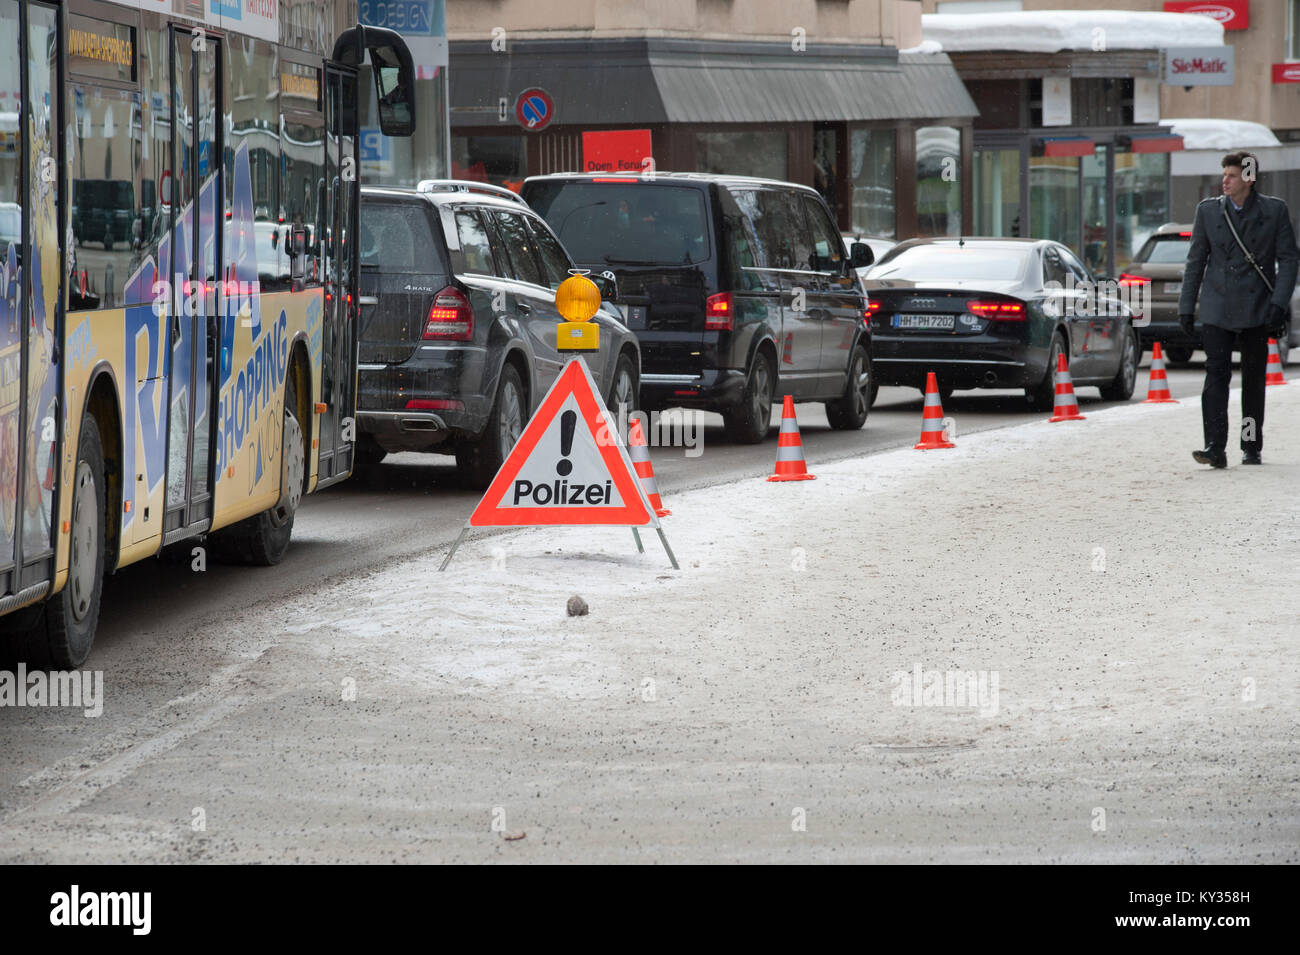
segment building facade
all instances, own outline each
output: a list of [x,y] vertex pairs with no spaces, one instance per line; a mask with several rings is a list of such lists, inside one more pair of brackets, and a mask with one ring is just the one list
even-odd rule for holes
[[845,232],[893,237],[970,231],[972,195],[962,171],[971,166],[975,107],[947,56],[905,52],[920,43],[921,0],[679,0],[669,3],[597,0],[578,5],[552,0],[485,5],[454,0],[446,7],[450,53],[451,150],[453,175],[516,186],[528,175],[567,171],[630,173],[700,171],[783,179],[814,186],[824,195]]

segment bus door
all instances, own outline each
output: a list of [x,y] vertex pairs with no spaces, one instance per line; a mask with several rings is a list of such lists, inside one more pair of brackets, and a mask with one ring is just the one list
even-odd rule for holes
[[322,347],[322,402],[327,406],[319,418],[318,488],[342,479],[352,470],[358,343],[355,317],[358,313],[356,227],[358,216],[357,100],[358,80],[355,70],[328,63],[325,70],[326,192],[323,219],[326,228],[324,274],[325,296]]
[[212,468],[215,428],[212,424],[220,327],[217,312],[222,230],[217,211],[221,208],[223,131],[220,121],[220,38],[199,30],[174,28],[172,32],[172,222],[169,275],[173,286],[169,313],[171,346],[166,504],[163,544],[201,532],[210,524],[213,512]]
[[[0,99],[0,613],[40,597],[53,577],[55,495],[61,413],[58,408],[62,323],[58,301],[62,271],[59,214],[60,107],[58,10],[51,5],[0,0],[0,75],[5,77],[7,97]],[[91,539],[73,541],[73,545],[95,546],[93,522],[81,522],[78,529]]]

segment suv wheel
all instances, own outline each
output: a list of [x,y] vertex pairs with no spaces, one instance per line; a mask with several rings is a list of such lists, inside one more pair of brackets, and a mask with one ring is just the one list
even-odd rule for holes
[[495,401],[486,427],[477,440],[457,452],[457,463],[463,479],[472,488],[482,490],[488,487],[523,431],[527,418],[527,403],[524,390],[519,374],[514,365],[508,363],[502,368]]
[[856,430],[862,427],[868,416],[868,410],[872,402],[874,377],[871,372],[870,358],[865,348],[860,344],[855,347],[851,362],[844,395],[840,398],[826,403],[825,408],[828,421],[834,430]]
[[1194,349],[1188,346],[1170,346],[1162,349],[1163,355],[1170,363],[1183,364],[1191,360]]
[[[628,354],[620,353],[613,377],[608,408],[616,420],[629,420],[632,413],[638,410],[638,386],[634,362]],[[621,412],[621,406],[627,410],[625,414]],[[621,435],[626,443],[626,434]]]
[[388,454],[387,450],[380,446],[371,434],[359,434],[354,444],[353,473],[360,475],[374,470]]
[[775,384],[771,361],[764,352],[758,352],[748,374],[745,390],[741,400],[737,405],[724,412],[724,418],[729,438],[734,442],[744,444],[758,444],[765,438],[769,428]]

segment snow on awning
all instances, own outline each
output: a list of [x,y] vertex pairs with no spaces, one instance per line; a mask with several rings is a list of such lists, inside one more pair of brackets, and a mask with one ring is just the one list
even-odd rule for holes
[[1193,118],[1166,118],[1159,121],[1162,126],[1170,127],[1172,134],[1183,137],[1185,150],[1206,149],[1224,151],[1253,148],[1276,147],[1282,145],[1270,128],[1260,123],[1234,119],[1197,117]]
[[1131,138],[1129,142],[1131,153],[1156,153],[1180,151],[1184,149],[1184,142],[1181,136],[1166,134],[1167,135],[1143,136],[1136,136]]
[[1045,137],[1040,140],[1043,147],[1042,155],[1048,157],[1071,156],[1091,156],[1095,154],[1095,144],[1092,139],[1085,137]]
[[923,38],[940,42],[946,53],[999,50],[1051,53],[1069,50],[1093,52],[1119,50],[1149,50],[1172,47],[1223,46],[1224,27],[1210,17],[1198,14],[1093,10],[1089,11],[1047,11],[953,14],[927,14],[922,16]]

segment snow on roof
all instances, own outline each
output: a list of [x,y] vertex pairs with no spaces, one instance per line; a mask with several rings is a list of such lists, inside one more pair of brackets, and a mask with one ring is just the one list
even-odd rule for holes
[[1199,14],[1095,10],[1091,11],[1048,11],[922,15],[923,39],[938,41],[945,52],[1004,50],[1051,53],[1064,50],[1095,51],[1099,40],[1104,41],[1104,51],[1195,46],[1219,46],[1223,44],[1224,26],[1210,17]]
[[1160,120],[1161,125],[1170,126],[1173,133],[1183,137],[1185,149],[1208,149],[1229,151],[1238,149],[1280,146],[1280,142],[1271,130],[1263,124],[1239,120],[1211,118],[1168,118]]
[[943,52],[943,45],[935,40],[925,39],[917,46],[906,49],[899,49],[899,54],[935,54]]

